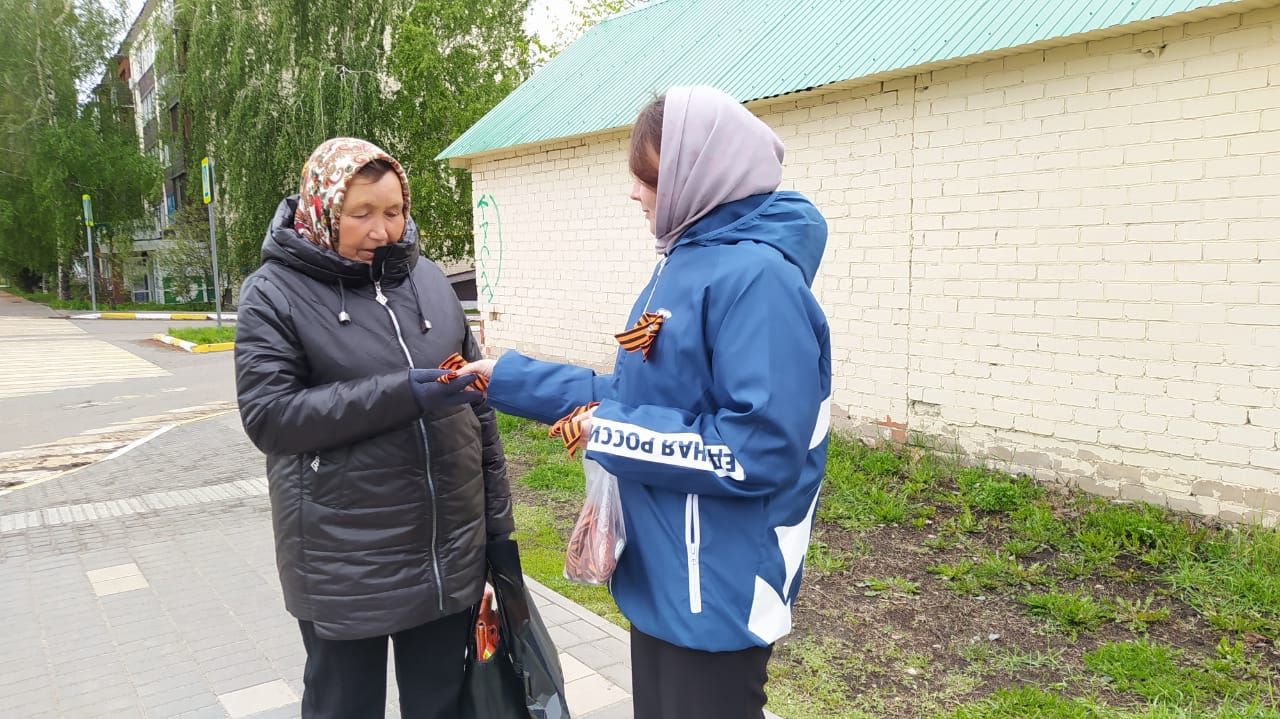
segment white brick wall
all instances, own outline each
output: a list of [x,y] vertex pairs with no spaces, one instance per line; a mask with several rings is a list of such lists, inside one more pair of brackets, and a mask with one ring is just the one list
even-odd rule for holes
[[[815,289],[832,325],[836,400],[852,429],[904,441],[909,431],[937,437],[1009,470],[1078,483],[1093,491],[1239,519],[1280,518],[1280,31],[1280,10],[1271,9],[1175,28],[1037,52],[851,89],[809,93],[751,106],[781,135],[788,152],[784,186],[804,192],[820,206],[830,223],[831,239]],[[488,346],[608,367],[629,306],[656,262],[640,211],[627,197],[626,131],[478,159],[472,167],[476,193],[496,199],[501,217],[501,277],[482,290]]]

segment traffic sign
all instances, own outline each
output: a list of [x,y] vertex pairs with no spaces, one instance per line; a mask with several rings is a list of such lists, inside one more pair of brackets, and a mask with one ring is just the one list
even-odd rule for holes
[[203,203],[207,205],[213,201],[213,191],[212,164],[209,157],[204,157],[201,163],[202,195]]

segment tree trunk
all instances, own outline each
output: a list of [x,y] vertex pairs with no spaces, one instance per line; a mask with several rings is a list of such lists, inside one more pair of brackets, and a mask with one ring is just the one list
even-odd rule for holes
[[59,299],[64,300],[69,300],[71,295],[70,287],[71,283],[71,274],[69,264],[69,260],[60,260],[58,265],[57,288],[57,294]]

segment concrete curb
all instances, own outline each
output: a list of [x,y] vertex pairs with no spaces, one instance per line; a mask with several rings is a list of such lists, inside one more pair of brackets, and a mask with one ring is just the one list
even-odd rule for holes
[[585,608],[542,584],[532,577],[525,575],[525,582],[531,592],[559,606],[568,612],[621,641],[629,644],[630,636],[628,632],[615,624]]
[[228,351],[234,350],[235,345],[234,342],[203,344],[199,344],[184,340],[179,339],[166,334],[154,334],[153,339],[159,342],[170,345],[191,353],[204,353]]
[[[159,312],[100,312],[86,314],[72,315],[69,319],[78,320],[150,320],[179,321],[203,321],[216,319],[216,313],[194,312],[175,312],[171,313]],[[235,322],[237,318],[236,313],[221,313],[224,321]]]

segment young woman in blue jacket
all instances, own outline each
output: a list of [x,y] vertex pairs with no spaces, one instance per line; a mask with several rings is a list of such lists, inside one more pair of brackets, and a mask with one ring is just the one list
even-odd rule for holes
[[641,111],[632,134],[629,165],[635,179],[630,196],[642,207],[661,259],[635,303],[611,375],[599,376],[585,368],[536,360],[513,351],[462,370],[489,377],[488,401],[500,411],[549,423],[588,406],[578,419],[585,455],[617,477],[628,540],[609,585],[619,608],[632,624],[633,697],[637,719],[761,718],[772,643],[788,633],[824,469],[830,414],[831,375],[828,323],[810,289],[826,243],[827,225],[815,205],[798,193],[779,191],[784,146],[771,129],[728,95],[711,87],[676,87]]

